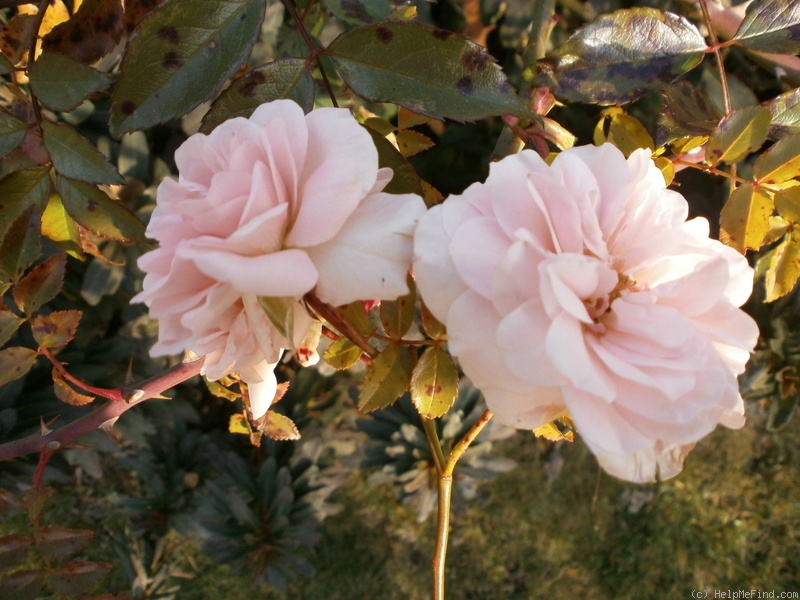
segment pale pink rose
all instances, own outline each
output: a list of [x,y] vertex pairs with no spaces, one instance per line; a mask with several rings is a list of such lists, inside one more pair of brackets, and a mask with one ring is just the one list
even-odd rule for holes
[[580,147],[561,152],[550,167],[532,150],[493,163],[488,179],[430,210],[416,230],[414,272],[421,295],[431,310],[448,328],[449,347],[468,376],[484,392],[488,405],[501,423],[530,430],[567,413],[606,471],[623,479],[640,482],[677,475],[690,448],[719,424],[736,429],[745,422],[736,377],[742,371],[759,334],[755,322],[739,308],[751,294],[753,273],[743,256],[708,237],[708,223],[703,219],[687,220],[687,203],[679,193],[668,190],[648,151],[635,151],[627,161],[615,146]]
[[[159,339],[150,353],[157,356],[189,350],[205,357],[202,373],[212,380],[236,371],[249,386],[254,417],[263,416],[275,395],[276,384],[273,369],[285,348],[303,348],[306,363],[315,362],[319,327],[300,299],[312,289],[322,301],[336,305],[363,299],[393,299],[408,292],[406,277],[411,261],[413,231],[426,206],[417,195],[389,195],[381,191],[392,177],[390,169],[379,169],[377,152],[369,134],[343,109],[322,108],[305,115],[297,104],[283,100],[261,105],[249,119],[236,118],[219,125],[210,135],[194,134],[175,152],[179,181],[167,179],[158,187],[157,202],[146,233],[161,245],[138,262],[145,274],[143,290],[133,301],[146,303],[159,324]],[[293,307],[293,340],[288,340],[272,325],[257,297],[275,297]]]

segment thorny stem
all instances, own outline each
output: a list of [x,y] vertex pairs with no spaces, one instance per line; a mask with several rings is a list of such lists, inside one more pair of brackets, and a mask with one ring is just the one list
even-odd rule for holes
[[332,307],[323,302],[312,292],[305,295],[304,299],[307,305],[342,334],[364,351],[370,358],[375,358],[379,352],[373,347]]
[[57,360],[47,348],[40,348],[39,353],[47,358],[54,366],[54,367],[63,378],[81,389],[91,394],[98,396],[117,402],[125,400],[121,389],[110,389],[94,387],[80,380],[73,376],[64,368],[64,364]]
[[200,373],[203,363],[202,359],[182,363],[152,378],[130,384],[116,390],[126,402],[111,401],[80,418],[60,428],[31,436],[0,445],[0,461],[10,460],[27,454],[46,451],[51,453],[60,448],[70,444],[83,435],[99,428],[106,423],[112,421],[131,408],[148,399],[160,396],[163,392],[183,382]]
[[326,89],[334,107],[338,107],[338,103],[320,57],[320,50],[308,32],[304,24],[303,19],[299,14],[292,0],[282,0],[282,2],[296,24],[301,35],[310,52],[309,60],[315,60],[323,80],[323,84]]

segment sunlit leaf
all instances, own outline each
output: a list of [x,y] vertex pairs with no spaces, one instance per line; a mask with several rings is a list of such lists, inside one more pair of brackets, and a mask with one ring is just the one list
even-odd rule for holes
[[44,144],[50,155],[55,169],[61,176],[90,183],[107,184],[120,184],[126,182],[123,178],[96,147],[68,125],[45,121],[41,123]]
[[443,416],[453,404],[458,392],[458,371],[451,355],[437,345],[427,348],[413,369],[410,386],[411,398],[420,415],[426,418],[437,418]]
[[409,347],[389,344],[373,361],[365,377],[359,394],[358,411],[364,413],[383,408],[392,404],[408,389],[411,377],[412,363]]
[[41,214],[38,206],[29,206],[7,230],[0,244],[0,270],[5,276],[6,280],[17,281],[23,273],[39,256],[41,252],[41,237],[40,232]]
[[236,434],[243,434],[248,435],[252,432],[246,417],[242,413],[238,413],[231,415],[229,421],[228,432]]
[[32,333],[39,347],[54,349],[64,347],[73,339],[82,315],[81,310],[66,310],[62,311],[56,311],[46,315],[35,315],[31,321]]
[[769,137],[775,141],[789,134],[796,133],[800,133],[800,88],[796,88],[780,95],[763,105],[772,113],[772,120],[769,132]]
[[112,51],[119,41],[123,30],[123,0],[83,0],[77,12],[67,21],[59,25],[44,37],[42,44],[43,51],[62,54],[82,64],[92,64]]
[[152,126],[184,114],[214,94],[246,59],[258,35],[265,10],[265,0],[172,0],[161,5],[141,21],[133,38],[130,42],[120,68],[121,72],[112,93],[111,132],[116,135]]
[[800,186],[794,186],[775,192],[774,199],[775,208],[781,217],[793,223],[800,224]]
[[0,387],[25,375],[31,368],[34,364],[38,353],[28,348],[16,346],[0,350]]
[[28,129],[28,125],[10,114],[4,110],[0,110],[0,157],[4,156],[18,146],[24,138]]
[[747,8],[746,14],[733,38],[737,42],[749,49],[768,53],[795,54],[800,53],[800,4],[794,0],[754,0]]
[[81,244],[80,233],[77,225],[73,218],[67,213],[60,198],[57,194],[51,194],[41,220],[41,234],[51,240],[63,251],[76,258],[83,260],[84,255]]
[[0,30],[0,50],[5,57],[10,63],[15,65],[21,62],[22,58],[26,55],[30,47],[31,36],[35,34],[39,19],[35,14],[20,14],[15,15],[8,20]]
[[433,147],[434,143],[428,136],[413,130],[402,130],[397,133],[396,138],[399,150],[402,155],[407,158],[418,154]]
[[366,127],[372,138],[378,152],[379,166],[391,168],[393,172],[393,178],[382,191],[395,194],[410,193],[422,194],[420,177],[415,169],[401,153],[382,135],[370,127]]
[[601,111],[602,118],[594,129],[594,144],[599,145],[608,142],[620,149],[626,157],[636,150],[642,148],[655,149],[654,141],[642,123],[637,119],[627,114],[620,107],[612,107]]
[[0,306],[0,348],[12,337],[19,327],[24,321],[24,319],[18,316],[5,306]]
[[764,281],[766,302],[771,302],[791,292],[800,277],[800,240],[796,233],[785,237],[783,241],[760,259],[766,264]]
[[[769,228],[762,243],[762,246],[771,244],[779,240],[788,230],[791,225],[791,223],[779,215],[772,215],[769,220]],[[776,196],[776,205],[777,203],[777,194]]]
[[339,370],[348,369],[358,362],[361,357],[362,353],[361,349],[345,337],[340,337],[331,344],[325,351],[323,355],[324,360],[333,368]]
[[324,0],[324,4],[331,13],[339,19],[347,23],[355,25],[364,25],[386,20],[390,15],[395,5],[388,0]]
[[109,86],[112,81],[111,77],[90,67],[75,61],[63,55],[48,52],[42,53],[29,70],[30,85],[37,98],[47,107],[56,111],[70,111],[80,104],[86,97]]
[[144,240],[144,225],[137,217],[119,202],[113,200],[97,187],[91,184],[59,176],[56,185],[65,209],[74,220],[87,229],[104,238],[119,241],[123,243],[132,243]]
[[13,295],[15,302],[20,309],[28,315],[33,314],[43,305],[53,299],[60,291],[62,287],[66,265],[66,256],[62,254],[57,254],[46,259],[30,271],[13,289]]
[[64,564],[57,568],[49,570],[49,583],[57,593],[64,595],[75,595],[88,592],[112,569],[112,565],[108,563],[79,560],[75,560]]
[[554,421],[532,430],[533,434],[537,437],[541,437],[549,441],[568,441],[570,442],[574,441],[574,434],[572,430],[568,429],[563,433],[555,421]]
[[696,27],[682,16],[652,8],[623,9],[603,16],[580,29],[564,43],[537,64],[532,75],[534,86],[549,87],[556,96],[567,100],[611,104],[630,101],[647,92],[663,88],[668,83],[700,64],[705,54],[706,42]]
[[58,525],[49,525],[35,532],[35,539],[37,550],[50,561],[61,561],[73,555],[86,547],[95,534],[92,530],[86,530],[72,529]]
[[41,211],[45,208],[50,189],[50,181],[47,176],[50,169],[38,167],[13,172],[0,181],[0,195],[3,208],[0,212],[0,236],[4,235],[8,227],[26,210],[31,206],[37,206]]
[[706,160],[714,166],[720,162],[731,163],[737,162],[756,150],[764,143],[767,137],[771,116],[769,110],[760,106],[751,106],[732,111],[722,119],[710,136],[706,150]]
[[800,176],[800,134],[792,134],[781,139],[759,157],[754,164],[753,175],[758,182],[767,184],[785,182]]
[[407,294],[398,298],[394,301],[382,301],[380,307],[380,315],[381,323],[387,335],[395,339],[401,339],[408,331],[413,322],[415,312],[416,298],[416,292],[413,280],[409,275],[408,281],[410,292]]
[[233,391],[218,381],[211,381],[206,379],[205,382],[209,392],[213,395],[227,400],[232,402],[241,398],[241,394]]
[[758,249],[769,229],[769,218],[773,211],[773,197],[752,184],[748,183],[739,187],[733,192],[723,208],[720,217],[720,240],[743,253],[748,249]]
[[235,79],[228,88],[224,90],[214,102],[203,120],[201,131],[208,133],[223,121],[236,117],[249,117],[256,108],[264,103],[285,98],[293,100],[307,112],[313,108],[314,96],[314,82],[304,59],[288,58],[275,61],[256,68]]
[[275,411],[270,410],[266,413],[264,423],[260,430],[271,439],[280,441],[291,440],[295,440],[300,438],[300,434],[295,424],[290,418]]
[[429,337],[436,339],[443,339],[447,333],[444,325],[435,318],[423,301],[421,307],[421,315],[423,328]]
[[418,23],[389,21],[356,29],[341,35],[328,46],[327,52],[344,80],[355,93],[371,101],[384,101],[396,103],[414,112],[436,118],[447,118],[459,121],[471,121],[497,115],[508,114],[537,118],[522,99],[514,92],[500,68],[484,48],[470,41],[464,36]]

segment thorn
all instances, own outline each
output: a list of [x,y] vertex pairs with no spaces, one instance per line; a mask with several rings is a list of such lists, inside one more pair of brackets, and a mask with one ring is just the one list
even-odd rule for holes
[[120,440],[114,427],[119,417],[114,417],[102,423],[99,428],[107,434],[115,443],[119,444]]
[[125,395],[125,401],[129,404],[133,404],[139,400],[145,395],[145,391],[141,389],[134,389],[129,393]]

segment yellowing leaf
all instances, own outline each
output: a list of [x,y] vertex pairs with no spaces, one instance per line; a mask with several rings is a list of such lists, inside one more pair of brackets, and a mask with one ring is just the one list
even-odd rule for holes
[[16,346],[0,350],[0,387],[21,377],[27,373],[33,365],[38,355],[36,352],[28,348]]
[[381,301],[380,314],[381,323],[387,335],[395,339],[400,339],[408,331],[412,324],[415,312],[416,298],[416,292],[413,280],[409,275],[408,280],[410,293],[400,297],[394,301]]
[[608,142],[620,149],[626,157],[639,148],[655,149],[654,141],[642,123],[635,118],[627,114],[620,107],[610,107],[601,112],[602,118],[595,127],[594,134],[594,144],[599,145]]
[[364,413],[386,407],[394,403],[408,388],[411,376],[412,366],[411,356],[408,347],[389,344],[373,361],[364,379],[359,396],[358,411]]
[[753,170],[754,177],[760,183],[768,184],[785,182],[800,176],[800,134],[792,134],[781,139],[759,157],[756,161]]
[[800,242],[796,233],[785,238],[782,242],[759,260],[766,263],[764,283],[765,287],[765,302],[771,302],[789,293],[794,287],[800,275]]
[[228,389],[228,387],[219,381],[215,381],[205,380],[206,386],[211,394],[217,397],[225,399],[233,402],[242,397],[241,394]]
[[54,384],[55,395],[60,401],[72,406],[80,406],[88,404],[94,401],[94,397],[82,394],[73,389],[63,378],[55,368],[51,371]]
[[760,106],[749,106],[732,111],[721,120],[710,136],[706,150],[706,160],[714,166],[720,162],[731,163],[737,162],[759,148],[766,140],[771,118],[771,113],[767,108]]
[[36,315],[31,321],[31,326],[34,338],[40,347],[54,349],[64,347],[73,339],[82,315],[80,310],[54,311],[47,315]]
[[231,415],[229,422],[229,432],[232,433],[249,435],[251,431],[249,424],[245,416],[240,413]]
[[458,392],[458,371],[451,355],[438,346],[432,346],[427,349],[415,366],[412,374],[410,389],[412,401],[420,414],[426,418],[435,418],[443,416],[452,407]]
[[720,218],[720,240],[742,253],[747,249],[759,249],[769,229],[769,219],[773,211],[773,200],[771,195],[766,192],[748,183],[736,189],[730,197],[722,210]]
[[13,335],[24,321],[24,319],[14,314],[11,310],[4,306],[0,306],[0,347],[4,345]]
[[537,437],[541,437],[549,441],[562,441],[574,442],[574,434],[572,430],[568,429],[564,432],[561,431],[555,421],[554,421],[532,430],[533,434]]
[[402,130],[396,134],[396,139],[399,151],[406,158],[413,156],[431,148],[435,145],[431,139],[423,134],[412,130]]
[[29,315],[35,312],[43,305],[51,300],[60,292],[63,282],[66,264],[66,255],[59,254],[48,258],[34,268],[14,287],[13,296],[18,308]]
[[264,423],[261,428],[261,431],[270,438],[278,441],[295,440],[300,438],[300,433],[293,421],[289,418],[275,411],[270,410],[266,413]]
[[342,370],[349,368],[358,362],[362,353],[361,349],[345,337],[340,337],[331,344],[325,351],[323,357],[328,364],[335,369]]
[[50,198],[41,219],[41,234],[53,241],[61,250],[78,259],[83,260],[84,254],[82,249],[80,233],[76,223],[66,211],[58,195],[54,194]]
[[421,315],[423,327],[428,336],[434,339],[443,339],[446,335],[446,331],[445,327],[430,311],[423,301],[421,307]]
[[800,224],[800,186],[795,186],[775,191],[775,207],[779,214],[785,219],[790,222]]

